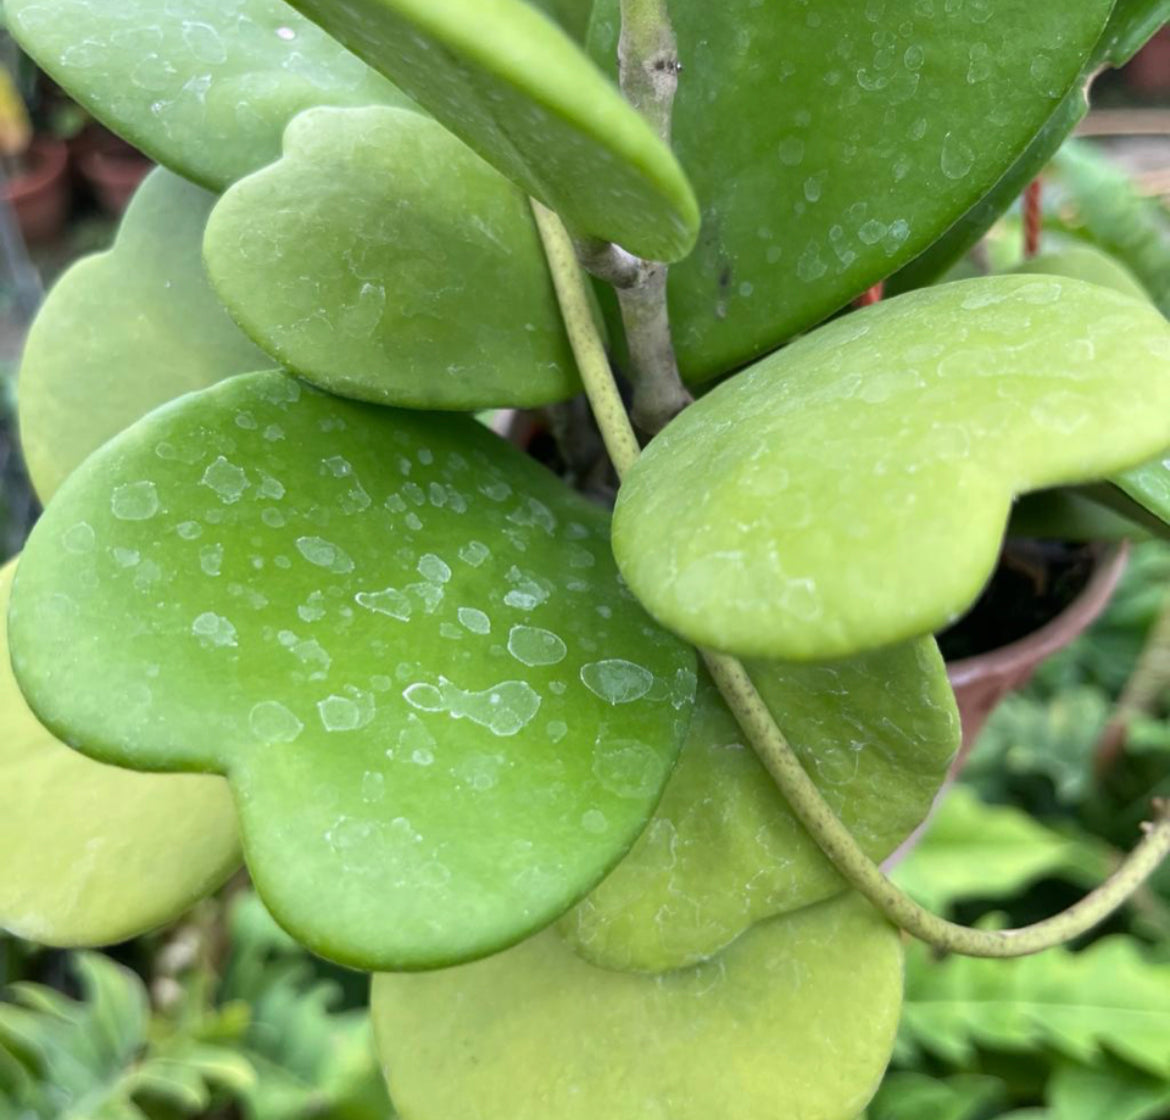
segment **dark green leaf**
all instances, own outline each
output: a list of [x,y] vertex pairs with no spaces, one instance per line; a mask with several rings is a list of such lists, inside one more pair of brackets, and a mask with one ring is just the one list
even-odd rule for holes
[[21,46],[80,103],[106,125],[168,167],[214,191],[278,158],[283,127],[301,110],[320,105],[410,104],[406,97],[280,0],[23,0],[6,0],[7,23]]

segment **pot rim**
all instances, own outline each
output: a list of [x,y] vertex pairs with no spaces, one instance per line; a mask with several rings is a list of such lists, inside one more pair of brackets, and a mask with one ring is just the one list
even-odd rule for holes
[[33,138],[27,150],[32,166],[4,182],[1,193],[10,203],[22,200],[42,191],[65,174],[69,156],[66,143],[54,137],[40,135]]
[[1020,664],[1035,663],[1055,653],[1075,635],[1089,626],[1103,611],[1114,593],[1128,562],[1130,543],[1126,541],[1105,551],[1098,560],[1091,578],[1079,594],[1058,614],[1042,626],[1024,637],[992,650],[948,663],[947,668],[952,685],[961,686],[992,670],[1006,669]]

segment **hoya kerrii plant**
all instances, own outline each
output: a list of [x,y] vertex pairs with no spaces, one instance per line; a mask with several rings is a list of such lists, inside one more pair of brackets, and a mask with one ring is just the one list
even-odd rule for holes
[[[1126,59],[1170,14],[1166,1],[848,0],[560,0],[6,0],[7,23],[27,51],[90,112],[162,163],[135,198],[112,250],[75,266],[51,292],[29,338],[18,391],[22,440],[46,514],[5,574],[1,925],[52,945],[100,944],[166,922],[245,862],[262,900],[284,929],[322,957],[375,974],[372,1008],[392,1097],[407,1120],[745,1117],[851,1120],[866,1108],[890,1056],[900,1009],[904,931],[944,950],[990,957],[1034,953],[1084,932],[1121,905],[1170,848],[1170,822],[1158,806],[1128,862],[1077,907],[1025,930],[966,929],[932,915],[899,893],[877,866],[922,823],[957,751],[960,724],[934,633],[966,612],[994,569],[1014,499],[1033,492],[1058,514],[1071,501],[1161,524],[1170,437],[1170,327],[1148,300],[1056,269],[935,283],[1012,203],[1083,113],[1092,74]],[[540,409],[559,436],[566,470],[552,473],[475,417],[485,410]],[[613,514],[595,499],[597,435],[621,481]],[[882,280],[891,298],[838,315]]]

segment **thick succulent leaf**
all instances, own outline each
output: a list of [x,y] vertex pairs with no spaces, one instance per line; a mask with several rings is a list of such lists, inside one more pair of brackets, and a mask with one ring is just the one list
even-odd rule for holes
[[885,282],[885,292],[888,296],[930,285],[944,277],[951,278],[950,272],[1016,202],[1025,189],[1045,168],[1088,111],[1087,89],[1089,80],[1087,75],[1065,97],[1046,123],[1034,136],[1024,151],[988,193],[922,253],[900,269]]
[[[757,921],[820,901],[843,889],[843,881],[793,815],[710,680],[705,678],[683,752],[653,820],[623,862],[560,923],[562,933],[584,958],[604,968],[655,972],[684,967],[712,956]],[[814,780],[870,857],[879,860],[890,854],[926,817],[959,744],[959,719],[941,655],[929,639],[826,665],[751,664],[751,676]]]
[[645,1120],[649,1117],[697,1120],[726,1115],[731,1100],[737,1120],[774,1120],[779,1116],[816,1120],[853,1120],[875,1091],[891,1051],[901,998],[901,949],[898,934],[853,894],[753,928],[715,959],[693,968],[653,978],[595,968],[578,958],[552,930],[487,961],[426,975],[377,976],[373,986],[372,1013],[393,1100],[411,1120]]
[[352,0],[342,5],[329,0],[292,0],[294,6],[400,85],[439,120],[522,189],[557,211],[575,232],[615,241],[639,256],[674,261],[692,249],[700,216],[694,195],[672,152],[572,40],[549,17],[524,0]]
[[[111,944],[168,922],[221,883],[240,863],[234,807],[225,781],[213,776],[140,774],[96,763],[56,740],[31,714],[13,678],[4,630],[0,626],[0,849],[5,854],[0,882],[0,928],[41,943],[62,946]],[[0,620],[6,615],[15,561],[0,570]]]
[[167,167],[215,191],[278,158],[283,127],[300,111],[323,104],[359,106],[373,104],[410,105],[409,98],[280,0],[15,0],[5,0],[7,27],[33,59],[100,121]]
[[528,198],[440,125],[412,112],[375,107],[355,110],[319,109],[298,116],[286,134],[284,159],[231,188],[213,212],[205,242],[207,267],[219,294],[242,326],[285,365],[332,393],[390,404],[441,409],[536,406],[569,397],[581,388]]
[[406,412],[344,402],[273,372],[235,378],[157,411],[102,449],[68,480],[32,534],[15,585],[10,621],[14,666],[30,702],[45,722],[95,757],[145,769],[205,769],[228,775],[239,803],[246,858],[265,903],[287,929],[320,954],[365,968],[430,967],[493,952],[551,921],[589,890],[631,845],[653,811],[683,740],[695,683],[693,652],[650,623],[621,584],[609,553],[607,516],[469,417]]
[[1061,244],[1056,248],[1020,262],[1012,271],[1018,274],[1033,275],[1051,275],[1072,278],[1095,284],[1138,299],[1149,301],[1149,293],[1129,268],[1112,256],[1092,245],[1069,242]]
[[[1161,535],[1166,535],[1170,524],[1170,458],[1164,453],[1137,467],[1115,476],[1110,482],[1087,492],[1111,511],[1115,510],[1132,518]],[[1143,300],[1150,300],[1149,292],[1128,267],[1114,257],[1093,245],[1073,243],[1023,262],[1014,270],[1020,273],[1046,274],[1076,278]]]
[[1022,496],[1013,506],[1006,537],[1066,541],[1098,542],[1148,539],[1151,535],[1147,527],[1139,520],[1105,507],[1085,494],[1083,488],[1071,489],[1060,488]]
[[1112,66],[1119,67],[1128,62],[1163,25],[1170,21],[1170,0],[1118,0],[1106,31],[1102,58]]
[[1040,174],[1088,111],[1091,82],[1104,66],[1121,67],[1170,16],[1170,0],[1118,0],[1108,23],[1092,54],[1085,61],[1080,76],[1052,115],[993,189],[914,261],[903,267],[886,284],[888,295],[932,284],[968,252],[1014,202],[1029,182]]
[[[674,111],[674,145],[701,201],[704,230],[692,255],[670,272],[670,307],[680,360],[686,376],[697,381],[741,364],[812,325],[920,253],[991,190],[1067,96],[1098,41],[1112,6],[1110,0],[1087,0],[1076,5],[1020,0],[906,4],[831,0],[810,6],[741,0],[714,5],[704,0],[674,0],[670,8],[683,65]],[[594,56],[615,65],[620,2],[598,0],[589,42]]]
[[24,350],[19,379],[20,436],[32,480],[41,500],[47,502],[67,476],[93,451],[159,404],[232,375],[261,368],[270,361],[233,323],[207,282],[201,255],[202,233],[216,197],[160,168],[148,178],[132,200],[113,248],[74,265],[55,285],[36,318]]
[[746,656],[825,661],[930,632],[957,618],[975,598],[994,566],[1013,497],[1021,492],[1100,478],[1136,465],[1170,442],[1170,327],[1150,305],[1070,278],[1018,276],[970,280],[900,296],[830,324],[723,384],[683,413],[654,440],[629,474],[618,499],[613,539],[620,567],[636,595],[661,622],[694,642]]

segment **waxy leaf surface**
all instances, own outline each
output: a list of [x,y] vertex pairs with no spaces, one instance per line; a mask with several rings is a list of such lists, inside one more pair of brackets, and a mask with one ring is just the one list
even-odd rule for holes
[[[1129,268],[1109,254],[1092,245],[1072,243],[1025,261],[1016,267],[1016,272],[1047,274],[1072,277],[1147,301],[1151,298],[1146,289]],[[1116,476],[1108,484],[1093,491],[1097,498],[1153,527],[1170,524],[1170,457],[1161,453],[1150,461]],[[1144,514],[1153,514],[1152,523]],[[1136,508],[1128,505],[1136,502]]]
[[281,373],[238,377],[158,410],[94,455],[67,481],[32,534],[14,589],[10,623],[14,667],[30,703],[48,725],[95,757],[138,768],[210,770],[228,775],[238,801],[248,866],[267,907],[296,937],[322,955],[363,968],[430,968],[490,953],[549,923],[595,885],[635,840],[658,801],[684,737],[695,685],[693,652],[652,624],[620,583],[609,551],[608,516],[469,417],[391,410],[328,397]]
[[891,1052],[901,1003],[902,954],[899,936],[859,896],[852,895],[757,925],[715,959],[693,968],[655,977],[598,969],[576,956],[551,930],[491,959],[426,975],[381,975],[374,979],[372,1010],[381,1056],[395,1104],[412,1120],[648,1120],[703,1120],[726,1115],[731,1100],[737,1120],[853,1120],[875,1091]]
[[[671,318],[683,373],[699,381],[750,360],[826,316],[922,252],[993,188],[1069,93],[1098,42],[1112,6],[1110,0],[1087,0],[1076,5],[1032,0],[970,0],[966,3],[833,0],[728,0],[673,0],[670,9],[683,65],[673,115],[674,146],[701,202],[702,230],[696,250],[669,274]],[[596,59],[616,68],[619,1],[599,0],[591,27],[590,49]]]
[[217,190],[278,158],[282,129],[297,112],[318,105],[410,104],[409,98],[280,0],[5,0],[6,24],[19,43],[48,74],[101,122],[164,165],[206,187]]
[[1013,496],[1036,489],[1093,481],[1139,464],[1170,443],[1170,325],[1148,304],[1075,280],[1042,275],[963,281],[898,297],[827,325],[720,386],[682,414],[650,444],[623,484],[614,521],[614,547],[622,572],[643,604],[667,626],[693,642],[745,656],[824,661],[931,632],[960,616],[993,571]]
[[[704,675],[687,741],[655,816],[624,861],[563,920],[558,928],[583,957],[604,968],[656,972],[685,967],[714,955],[755,922],[820,901],[843,889],[843,881],[794,816],[711,681]],[[880,862],[925,819],[959,744],[959,720],[942,659],[933,641],[926,639],[823,666],[753,662],[748,669],[771,711],[821,791],[870,857]]]
[[558,212],[574,232],[617,242],[633,252],[653,259],[676,260],[692,249],[700,215],[693,193],[672,152],[572,40],[548,16],[524,0],[347,0],[293,0],[294,6],[407,91],[418,103],[526,192]]
[[1083,62],[1080,75],[1062,101],[1013,164],[985,196],[918,257],[899,270],[886,284],[887,295],[929,285],[948,272],[987,232],[1012,205],[1025,188],[1043,170],[1088,111],[1092,81],[1106,66],[1121,67],[1170,15],[1169,0],[1118,0],[1108,23],[1093,51]]
[[298,116],[286,134],[284,159],[233,187],[216,207],[207,230],[206,261],[215,288],[242,326],[288,368],[339,395],[419,408],[460,409],[536,406],[565,398],[581,389],[528,198],[439,124],[409,111],[375,107],[355,110],[320,109]]
[[215,196],[160,168],[151,174],[131,201],[113,249],[76,263],[55,285],[38,314],[25,347],[19,378],[19,413],[22,445],[34,486],[45,503],[86,456],[158,405],[234,374],[255,370],[271,362],[234,324],[209,285],[202,262],[202,236]]
[[239,865],[240,855],[235,813],[227,783],[215,776],[141,774],[97,763],[61,743],[34,718],[13,678],[4,626],[15,561],[0,569],[0,852],[0,927],[20,937],[55,946],[103,945],[128,939],[170,921],[216,887]]

